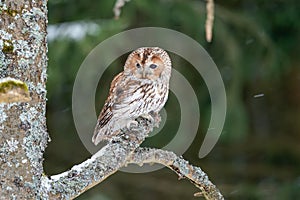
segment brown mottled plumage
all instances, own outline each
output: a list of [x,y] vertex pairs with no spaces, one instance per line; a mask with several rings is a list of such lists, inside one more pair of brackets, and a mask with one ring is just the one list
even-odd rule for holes
[[109,140],[118,133],[120,129],[125,127],[134,122],[135,119],[141,116],[144,117],[149,117],[149,112],[157,113],[162,109],[168,98],[169,82],[171,74],[171,61],[167,53],[159,47],[142,47],[132,52],[128,57],[124,66],[124,71],[118,74],[113,80],[110,88],[109,95],[99,116],[92,140],[95,145],[104,140]]

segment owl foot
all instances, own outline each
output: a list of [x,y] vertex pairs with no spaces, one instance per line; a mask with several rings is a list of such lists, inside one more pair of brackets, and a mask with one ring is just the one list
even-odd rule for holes
[[154,120],[158,123],[161,121],[161,117],[159,113],[157,112],[155,112],[151,111],[150,113]]
[[141,117],[151,122],[155,121],[154,120],[153,116],[149,113],[150,114],[145,114],[141,115]]
[[129,128],[133,126],[136,127],[138,126],[138,122],[134,120],[130,120],[127,124],[127,126],[126,124],[127,129],[131,129]]
[[150,112],[147,114],[145,114],[141,115],[141,117],[147,120],[152,123],[155,123],[154,127],[155,125],[155,127],[159,127],[159,123],[161,120],[161,119],[160,115],[156,112],[150,111],[152,112]]

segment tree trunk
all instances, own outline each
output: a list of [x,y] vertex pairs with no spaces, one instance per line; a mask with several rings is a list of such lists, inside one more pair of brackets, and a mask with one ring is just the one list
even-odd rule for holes
[[[0,108],[0,189],[1,199],[34,199],[39,192],[41,177],[43,173],[43,153],[47,143],[48,137],[45,114],[46,108],[46,91],[45,86],[46,82],[47,52],[46,32],[47,22],[47,0],[32,1],[18,0],[5,0],[0,2],[0,78],[3,82],[0,86],[1,99]],[[5,97],[13,92],[19,93],[16,85],[17,80],[24,82],[23,92],[29,92],[30,100],[27,98],[5,99]],[[7,81],[7,77],[14,78],[13,81]]]

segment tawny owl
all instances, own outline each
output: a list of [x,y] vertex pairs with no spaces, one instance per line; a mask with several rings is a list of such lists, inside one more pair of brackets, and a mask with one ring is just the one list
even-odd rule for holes
[[124,71],[118,74],[113,80],[110,88],[109,95],[99,116],[92,140],[96,146],[100,141],[109,140],[118,133],[119,130],[127,126],[140,116],[149,116],[149,112],[157,113],[162,109],[168,98],[169,84],[171,73],[171,61],[169,55],[163,49],[156,47],[142,47],[132,52],[128,57],[124,66]]

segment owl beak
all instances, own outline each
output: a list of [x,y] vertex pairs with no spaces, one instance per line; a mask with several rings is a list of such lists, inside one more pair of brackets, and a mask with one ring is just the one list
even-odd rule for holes
[[141,72],[142,78],[147,78],[148,75],[152,73],[151,72],[147,67],[144,67]]
[[147,73],[148,75],[147,69],[144,68],[142,72],[142,78],[146,78]]
[[148,70],[150,69],[144,68],[142,71],[142,78],[148,78],[145,76],[147,76],[152,72]]
[[146,71],[144,69],[142,73],[142,78],[146,78]]

